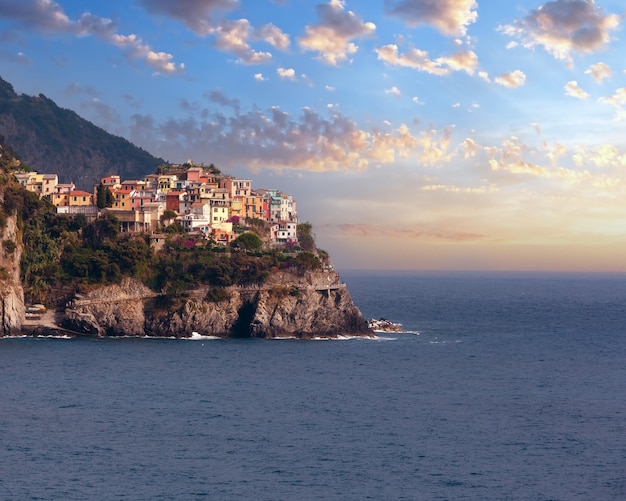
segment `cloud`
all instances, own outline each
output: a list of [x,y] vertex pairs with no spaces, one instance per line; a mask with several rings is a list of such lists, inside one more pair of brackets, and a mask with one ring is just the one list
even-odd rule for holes
[[[189,117],[178,120],[172,119],[157,125],[150,116],[134,115],[130,137],[151,150],[172,158],[185,158],[203,156],[210,150],[211,161],[227,168],[244,164],[252,169],[288,169],[314,171],[362,170],[371,167],[391,164],[397,160],[411,158],[425,166],[437,164],[449,160],[450,130],[428,130],[414,133],[405,125],[379,130],[363,130],[351,119],[331,108],[323,115],[309,108],[304,108],[299,116],[292,116],[275,106],[264,111],[256,109],[246,112],[238,112],[231,116],[215,111],[206,110],[201,118]],[[207,97],[220,105],[236,107],[231,100],[220,91],[214,91]]]
[[256,40],[263,41],[282,51],[288,50],[290,43],[290,39],[288,35],[283,32],[277,27],[272,24],[268,24],[260,27],[255,30],[254,35]]
[[27,32],[32,30],[49,35],[67,34],[79,37],[95,36],[106,42],[126,50],[129,57],[142,60],[159,74],[167,74],[184,71],[184,64],[176,65],[171,54],[153,51],[149,45],[143,43],[140,37],[133,34],[123,35],[115,33],[116,25],[111,19],[98,17],[88,12],[81,14],[79,18],[75,20],[70,19],[64,12],[60,5],[51,0],[6,0],[0,3],[0,17],[12,20]]
[[80,108],[84,110],[89,110],[95,113],[100,123],[104,123],[108,127],[112,127],[120,124],[121,121],[119,113],[112,107],[103,103],[98,98],[94,98],[80,104]]
[[472,51],[464,51],[456,53],[449,57],[440,57],[436,59],[430,59],[428,52],[411,47],[405,53],[400,53],[397,45],[393,44],[389,44],[375,49],[379,59],[390,65],[411,68],[431,74],[439,76],[445,76],[455,71],[464,71],[471,75],[475,72],[478,62],[477,55]]
[[237,115],[239,114],[240,108],[240,103],[239,99],[232,99],[227,96],[221,89],[216,89],[204,93],[204,97],[208,99],[209,101],[217,104],[223,107],[228,107],[233,109]]
[[391,224],[379,225],[375,224],[355,223],[343,223],[345,224],[327,225],[321,225],[320,229],[328,230],[334,228],[338,230],[343,236],[351,237],[366,238],[402,239],[431,240],[441,240],[459,242],[475,241],[485,239],[484,235],[474,233],[458,231],[447,231],[440,228],[436,229],[418,226],[410,226],[404,225],[395,227]]
[[115,26],[111,19],[97,17],[87,12],[83,13],[76,21],[72,21],[64,12],[61,6],[51,0],[6,0],[0,3],[0,17],[13,20],[23,27],[35,29],[40,32],[51,35],[62,33],[67,33],[79,36],[95,35],[106,38],[114,32]]
[[470,158],[474,158],[481,149],[474,140],[470,138],[466,138],[463,142],[463,151],[464,149],[463,157],[466,159]]
[[604,97],[600,98],[599,102],[607,104],[613,107],[617,110],[616,119],[622,119],[626,118],[626,110],[624,109],[626,105],[626,87],[621,87],[623,88],[618,88],[612,96]]
[[575,163],[580,166],[587,164],[600,168],[614,167],[620,169],[626,166],[626,154],[621,152],[613,145],[607,144],[603,144],[594,149],[580,147],[574,156]]
[[462,193],[477,194],[494,192],[499,190],[493,185],[488,186],[470,187],[465,187],[456,185],[448,184],[431,184],[429,185],[425,185],[420,188],[421,191],[437,191],[449,193]]
[[345,11],[345,2],[341,0],[331,0],[326,4],[320,4],[316,8],[321,23],[305,27],[305,36],[298,38],[299,47],[305,51],[317,52],[320,60],[328,64],[335,66],[345,61],[358,51],[358,47],[352,40],[358,38],[369,37],[375,32],[376,26],[370,22],[364,22],[351,11]]
[[580,99],[587,99],[591,96],[582,89],[581,89],[576,81],[569,81],[564,87],[566,95]]
[[248,41],[252,33],[252,28],[248,20],[244,19],[232,21],[225,20],[216,28],[212,32],[216,37],[215,46],[219,49],[227,52],[231,52],[239,56],[238,62],[246,64],[260,64],[267,63],[272,57],[272,53],[255,51],[250,45]]
[[620,17],[615,14],[604,15],[601,9],[595,5],[594,0],[555,0],[547,2],[524,17],[516,20],[511,24],[499,27],[499,30],[512,37],[519,39],[524,47],[529,48],[541,46],[556,59],[565,61],[571,65],[571,53],[585,54],[596,52],[609,43],[611,31],[617,29],[620,23]]
[[386,90],[385,93],[394,95],[397,97],[401,97],[401,92],[396,86],[392,86],[391,88]]
[[462,36],[466,34],[468,26],[478,20],[478,3],[474,0],[385,0],[385,12],[389,15],[401,18],[409,26],[414,27],[421,24],[428,24],[433,26],[446,36]]
[[500,85],[509,88],[516,88],[525,85],[526,76],[523,72],[519,70],[514,71],[505,73],[495,78],[495,82]]
[[221,11],[227,11],[232,10],[239,6],[239,0],[187,0],[183,1],[161,0],[140,0],[139,3],[143,6],[145,10],[152,14],[163,15],[177,20],[198,35],[205,36],[212,33],[215,25],[214,14]]
[[602,189],[611,189],[623,185],[621,178],[612,178],[604,174],[598,175],[594,174],[584,167],[622,167],[626,166],[626,154],[620,153],[613,145],[604,145],[594,150],[580,148],[570,157],[577,169],[558,165],[558,160],[568,157],[568,151],[561,144],[545,145],[539,148],[533,148],[523,143],[519,138],[513,136],[503,140],[501,145],[484,147],[492,173],[509,175],[508,182],[524,182],[535,179],[554,180],[560,188],[566,185],[573,186],[591,186]]
[[254,79],[257,81],[265,81],[267,80],[263,75],[262,73],[255,73],[254,75]]
[[64,92],[65,96],[75,96],[80,94],[84,94],[93,98],[97,98],[101,93],[91,85],[84,86],[74,81],[74,83],[67,85]]
[[32,61],[22,52],[12,53],[5,51],[0,51],[0,60],[1,60],[17,64],[28,64]]
[[158,74],[170,74],[184,71],[184,64],[177,65],[173,61],[173,55],[165,52],[154,52],[149,45],[143,43],[141,39],[134,34],[128,35],[122,35],[114,34],[111,39],[114,44],[121,48],[125,48],[131,57],[136,58],[143,59],[147,65],[155,70]]
[[262,41],[282,51],[286,51],[290,44],[290,37],[273,24],[268,24],[253,28],[247,19],[231,20],[219,19],[218,14],[236,9],[241,3],[237,0],[189,0],[176,2],[171,0],[140,0],[140,4],[150,13],[156,15],[162,15],[176,20],[201,37],[212,35],[216,37],[215,46],[222,51],[231,52],[239,57],[238,62],[245,64],[258,64],[267,63],[272,57],[271,53],[254,50],[251,45],[251,41]]
[[595,79],[598,84],[602,83],[603,80],[611,77],[612,73],[611,68],[606,64],[601,62],[590,66],[585,72],[585,74],[589,74]]
[[281,79],[294,81],[296,80],[296,76],[295,71],[293,68],[282,68],[282,67],[277,69],[277,73]]

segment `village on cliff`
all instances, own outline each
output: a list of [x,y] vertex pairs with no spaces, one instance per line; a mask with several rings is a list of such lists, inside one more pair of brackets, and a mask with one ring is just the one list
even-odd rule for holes
[[151,234],[152,243],[157,247],[164,242],[164,236],[158,232],[169,224],[178,223],[188,233],[196,236],[214,240],[217,244],[226,245],[236,237],[232,225],[252,219],[259,219],[269,223],[270,227],[268,246],[280,245],[293,246],[298,245],[296,201],[291,196],[276,189],[253,189],[251,179],[239,179],[221,174],[214,166],[188,164],[168,166],[167,173],[147,174],[143,179],[122,181],[119,175],[111,175],[101,178],[100,183],[95,185],[92,193],[76,189],[74,183],[59,183],[57,174],[45,174],[34,172],[22,172],[14,173],[18,181],[26,190],[39,194],[40,198],[46,198],[56,207],[57,213],[71,215],[82,214],[90,221],[96,219],[104,210],[112,212],[120,222],[120,232],[146,232]]

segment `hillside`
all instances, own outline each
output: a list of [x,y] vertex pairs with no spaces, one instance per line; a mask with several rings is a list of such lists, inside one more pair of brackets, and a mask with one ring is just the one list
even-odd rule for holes
[[61,182],[74,182],[78,188],[90,190],[101,177],[114,173],[119,174],[124,180],[142,177],[145,173],[154,171],[158,165],[165,163],[163,159],[157,158],[123,138],[108,133],[70,110],[58,107],[53,101],[42,94],[36,97],[16,93],[11,84],[0,78],[0,133],[13,148],[19,152],[21,160],[39,172],[54,172],[58,174]]

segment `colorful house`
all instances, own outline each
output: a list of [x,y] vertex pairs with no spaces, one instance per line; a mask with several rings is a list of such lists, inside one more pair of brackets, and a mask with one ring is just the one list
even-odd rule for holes
[[79,190],[74,190],[69,193],[69,204],[67,204],[71,207],[80,206],[94,206],[93,199],[94,201],[93,194]]

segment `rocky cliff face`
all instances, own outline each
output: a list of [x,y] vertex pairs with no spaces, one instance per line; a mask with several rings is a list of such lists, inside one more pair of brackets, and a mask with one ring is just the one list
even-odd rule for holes
[[207,299],[208,288],[192,291],[175,298],[157,295],[135,280],[127,279],[119,286],[104,287],[77,298],[66,312],[65,328],[84,333],[98,336],[143,335],[163,337],[189,337],[195,332],[204,336],[273,338],[280,337],[310,338],[315,337],[335,337],[344,335],[371,336],[371,331],[361,313],[354,304],[348,291],[335,272],[319,272],[299,276],[287,273],[275,273],[260,287],[235,287],[223,289],[219,301]]
[[6,217],[6,226],[0,229],[0,336],[14,335],[20,333],[25,318],[24,299],[24,293],[20,277],[20,263],[22,252],[22,243],[17,226],[16,216]]

